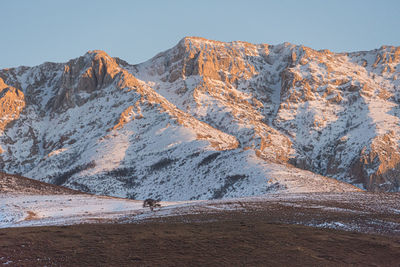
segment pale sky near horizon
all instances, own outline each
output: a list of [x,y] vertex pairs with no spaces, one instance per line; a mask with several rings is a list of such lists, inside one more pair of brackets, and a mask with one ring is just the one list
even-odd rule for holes
[[305,45],[315,49],[327,49],[337,52],[371,50],[384,45],[400,46],[400,1],[394,0],[301,0],[278,0],[274,1],[250,0],[243,1],[235,0],[204,0],[200,1],[166,0],[131,1],[115,0],[111,1],[101,0],[70,0],[66,1],[56,0],[13,0],[0,0],[1,19],[2,25],[0,47],[0,68],[14,67],[22,65],[33,66],[47,61],[56,62],[64,62],[82,55],[89,50],[100,49],[105,51],[111,56],[117,56],[133,64],[140,63],[173,46],[185,36],[198,36],[213,40],[228,41],[240,40],[255,43],[279,44],[285,42]]

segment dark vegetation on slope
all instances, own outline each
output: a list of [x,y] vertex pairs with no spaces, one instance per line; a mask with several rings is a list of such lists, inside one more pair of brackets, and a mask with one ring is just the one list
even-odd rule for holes
[[86,164],[80,165],[73,168],[58,175],[53,177],[52,182],[53,184],[58,185],[62,185],[66,182],[67,182],[69,178],[75,174],[88,169],[96,167],[95,166],[95,161],[94,163],[93,161]]
[[167,167],[171,164],[175,162],[176,160],[169,158],[163,158],[157,162],[149,167],[149,168],[151,172],[158,171],[159,171]]
[[81,192],[64,187],[46,183],[35,180],[18,175],[13,175],[0,172],[0,192],[6,192],[26,194],[81,194]]
[[198,167],[200,167],[204,165],[206,165],[210,163],[218,157],[221,153],[220,152],[217,152],[213,153],[207,156],[203,159],[202,160],[198,165]]
[[223,185],[219,188],[215,190],[214,189],[213,196],[209,199],[221,199],[235,183],[236,183],[249,177],[246,175],[232,175],[226,177]]

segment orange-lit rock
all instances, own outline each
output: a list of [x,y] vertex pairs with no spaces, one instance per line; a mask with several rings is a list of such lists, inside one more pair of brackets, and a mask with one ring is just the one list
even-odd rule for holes
[[3,79],[0,78],[0,132],[4,130],[7,125],[13,121],[19,118],[19,116],[25,106],[25,101],[23,92],[19,90],[4,83]]

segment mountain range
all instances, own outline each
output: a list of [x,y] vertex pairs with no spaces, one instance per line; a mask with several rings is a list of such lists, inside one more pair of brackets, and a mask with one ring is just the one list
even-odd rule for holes
[[0,167],[3,172],[22,175],[34,179],[91,193],[140,199],[151,197],[166,200],[210,199],[258,195],[273,192],[340,192],[361,190],[395,192],[400,191],[400,131],[399,122],[400,84],[399,79],[400,47],[386,46],[371,51],[336,53],[326,50],[317,51],[307,47],[287,43],[275,45],[234,42],[228,43],[187,36],[175,46],[140,64],[132,65],[119,58],[114,58],[102,51],[96,50],[64,63],[46,63],[33,67],[19,67],[0,70]]

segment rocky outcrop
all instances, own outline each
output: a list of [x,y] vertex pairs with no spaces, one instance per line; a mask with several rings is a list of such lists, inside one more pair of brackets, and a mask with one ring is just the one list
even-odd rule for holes
[[373,139],[371,144],[368,148],[364,146],[358,159],[357,157],[351,167],[351,173],[355,182],[364,184],[370,191],[377,191],[396,192],[400,191],[400,182],[398,178],[400,175],[400,155],[398,142],[393,131],[388,133]]
[[0,78],[0,133],[3,132],[6,126],[13,121],[19,118],[19,116],[25,106],[25,102],[24,95],[22,91],[6,84],[4,82],[2,78]]
[[85,56],[69,61],[64,67],[61,78],[59,91],[52,102],[52,110],[56,112],[63,112],[67,109],[72,107],[84,105],[88,99],[97,97],[101,93],[101,89],[110,86],[118,74],[121,73],[121,69],[116,62],[116,60],[108,56],[105,52],[96,50],[94,51],[89,51]]

